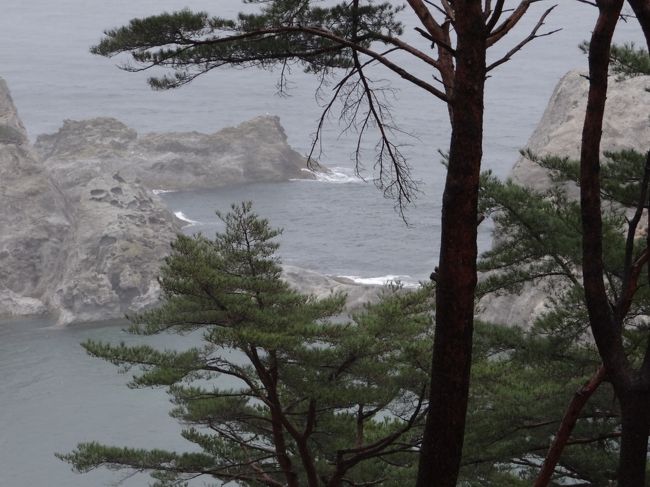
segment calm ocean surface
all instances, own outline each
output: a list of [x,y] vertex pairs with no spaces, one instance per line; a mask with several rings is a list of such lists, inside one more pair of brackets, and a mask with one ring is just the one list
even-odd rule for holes
[[[321,109],[314,95],[316,81],[295,68],[289,97],[276,96],[277,73],[250,71],[224,71],[203,77],[183,89],[170,92],[150,92],[143,75],[126,73],[114,68],[118,61],[88,55],[88,47],[99,40],[102,30],[123,24],[133,17],[189,7],[229,17],[242,8],[238,0],[114,0],[107,2],[84,0],[4,0],[0,22],[0,76],[7,80],[20,114],[32,138],[58,129],[64,119],[81,119],[99,116],[114,116],[142,133],[154,131],[215,131],[265,113],[279,115],[293,147],[306,154]],[[371,279],[397,275],[408,282],[426,278],[436,264],[441,192],[444,176],[437,151],[446,149],[449,132],[445,107],[441,103],[394,80],[399,91],[393,104],[396,123],[414,136],[402,139],[416,179],[422,181],[420,196],[407,211],[408,227],[372,183],[373,161],[369,153],[363,173],[367,183],[352,177],[353,136],[340,134],[335,119],[326,127],[322,162],[337,169],[341,176],[336,181],[300,181],[269,185],[257,184],[193,193],[168,193],[163,196],[169,207],[195,222],[185,230],[211,234],[220,227],[212,210],[243,200],[254,200],[258,212],[284,229],[281,252],[284,262],[332,274]],[[169,406],[162,391],[132,391],[123,386],[127,380],[109,365],[87,357],[78,344],[88,338],[117,341],[129,338],[117,324],[53,329],[51,319],[0,321],[0,487],[45,486],[49,487],[114,485],[124,474],[102,471],[78,476],[52,454],[71,450],[77,442],[93,440],[137,447],[184,448],[177,425],[167,417]],[[587,62],[576,46],[589,36],[594,18],[594,9],[570,0],[563,0],[547,22],[548,29],[564,28],[553,36],[537,40],[495,72],[487,84],[485,166],[505,177],[538,121],[556,82],[570,69],[585,68]],[[635,25],[622,25],[618,41],[641,40]],[[509,44],[526,35],[537,16],[531,15]],[[175,337],[157,337],[155,343],[163,347],[174,347]],[[125,480],[127,486],[146,485],[146,477],[136,476]],[[488,227],[481,231],[480,244],[485,249],[490,238]]]

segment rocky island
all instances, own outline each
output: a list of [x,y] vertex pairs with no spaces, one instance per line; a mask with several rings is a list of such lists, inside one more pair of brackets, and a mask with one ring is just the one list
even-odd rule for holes
[[181,230],[180,223],[151,190],[211,188],[240,183],[282,181],[295,178],[315,178],[314,173],[306,170],[306,159],[289,147],[278,117],[264,116],[210,135],[197,133],[150,134],[141,136],[118,120],[103,118],[81,121],[65,121],[58,133],[40,136],[32,148],[4,80],[0,80],[0,202],[3,208],[0,219],[3,231],[0,237],[0,316],[20,316],[49,313],[57,317],[58,325],[114,319],[156,303],[159,292],[157,277],[161,261],[169,251],[169,244]]
[[66,120],[57,133],[38,136],[34,147],[54,178],[63,182],[66,188],[77,183],[69,177],[71,172],[105,174],[118,172],[125,180],[136,181],[151,189],[179,190],[206,189],[253,182],[276,182],[299,178],[314,179],[316,175],[307,169],[307,160],[288,145],[287,137],[277,116],[261,116],[231,128],[227,128],[213,134],[193,132],[181,133],[156,133],[141,135],[118,120],[111,118],[98,118],[80,121]]

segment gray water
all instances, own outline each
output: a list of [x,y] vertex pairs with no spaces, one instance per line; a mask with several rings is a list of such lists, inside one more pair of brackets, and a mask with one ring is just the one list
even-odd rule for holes
[[[293,148],[306,153],[321,109],[314,97],[315,81],[296,68],[289,97],[276,96],[277,73],[250,71],[224,71],[201,78],[188,87],[172,92],[150,92],[142,74],[125,73],[115,68],[117,61],[90,56],[87,47],[96,42],[104,29],[121,25],[131,18],[189,6],[228,16],[241,9],[238,0],[112,0],[108,2],[84,0],[4,0],[0,17],[0,75],[6,79],[30,136],[57,130],[63,120],[113,115],[139,131],[215,131],[264,113],[279,114]],[[129,338],[118,323],[53,329],[51,319],[5,321],[0,324],[0,487],[43,486],[61,487],[113,485],[124,474],[102,471],[77,476],[52,453],[71,450],[77,442],[92,440],[139,447],[183,448],[183,442],[178,436],[179,426],[167,417],[169,406],[162,391],[132,391],[125,387],[126,378],[109,365],[86,356],[78,343],[88,338],[117,341]],[[406,214],[411,226],[405,226],[390,200],[383,199],[371,182],[292,182],[270,185],[258,184],[192,193],[168,193],[163,196],[169,207],[200,223],[185,228],[210,234],[220,228],[212,210],[225,209],[232,202],[253,199],[259,212],[284,229],[281,254],[285,262],[332,274],[371,278],[390,275],[413,281],[426,278],[437,261],[440,195],[444,177],[437,150],[446,148],[449,133],[444,105],[394,80],[400,91],[394,104],[395,120],[416,138],[405,138],[406,152],[422,192]],[[568,69],[585,68],[587,62],[576,46],[589,36],[594,18],[594,9],[570,0],[563,0],[548,21],[548,29],[565,28],[553,36],[537,40],[496,71],[487,83],[485,165],[504,177],[541,116],[556,82]],[[322,162],[351,175],[352,136],[340,136],[335,120],[326,127]],[[618,41],[641,40],[632,22],[622,26]],[[509,44],[524,36],[537,19],[531,15]],[[157,337],[154,342],[162,347],[174,347],[177,337]],[[479,241],[484,249],[489,243],[489,227],[483,227]],[[126,480],[125,485],[146,485],[146,479],[139,475]],[[372,158],[368,158],[363,175],[372,182]],[[535,5],[537,14],[546,5]]]

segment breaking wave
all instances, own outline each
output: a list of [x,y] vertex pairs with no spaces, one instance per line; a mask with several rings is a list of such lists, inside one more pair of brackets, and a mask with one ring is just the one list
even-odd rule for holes
[[366,278],[350,275],[343,275],[342,277],[353,281],[358,284],[369,285],[385,285],[391,283],[399,282],[406,288],[415,288],[419,286],[419,283],[410,276],[406,275],[388,275],[376,277],[370,277]]
[[177,211],[173,213],[178,219],[186,223],[185,227],[186,226],[190,226],[197,225],[201,224],[201,222],[193,220],[189,218],[181,211]]
[[[354,174],[354,170],[349,168],[338,167],[327,168],[328,172],[313,171],[304,167],[302,171],[315,175],[315,181],[338,184],[357,183],[363,182],[363,180]],[[314,180],[296,179],[292,179],[292,181],[314,181]]]

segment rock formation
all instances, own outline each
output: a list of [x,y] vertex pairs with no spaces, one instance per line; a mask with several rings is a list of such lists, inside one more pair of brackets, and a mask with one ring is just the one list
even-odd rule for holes
[[161,259],[169,251],[169,243],[180,229],[178,222],[155,195],[138,184],[128,182],[118,174],[100,173],[70,165],[63,169],[42,162],[32,149],[4,81],[0,79],[0,200],[3,210],[0,214],[0,269],[0,315],[25,315],[49,312],[57,316],[59,324],[83,321],[95,321],[123,317],[125,312],[153,304],[157,299],[158,290],[156,278]]
[[157,276],[163,258],[170,251],[170,243],[180,230],[179,222],[150,191],[137,184],[128,182],[117,173],[97,176],[85,181],[77,181],[76,191],[65,194],[73,227],[64,244],[65,252],[57,281],[50,286],[45,295],[49,308],[59,312],[59,324],[83,321],[94,321],[123,317],[125,313],[139,310],[157,302],[159,291]]
[[53,282],[60,266],[62,248],[71,226],[66,214],[64,197],[50,179],[28,144],[26,132],[17,114],[5,82],[0,78],[0,204],[2,208],[0,215],[0,226],[3,230],[0,235],[0,314],[18,315],[45,312],[46,306],[40,299],[45,291]]
[[[540,156],[549,155],[560,155],[578,159],[580,155],[581,134],[584,120],[589,84],[585,74],[578,71],[570,71],[558,82],[543,116],[525,147]],[[650,88],[650,79],[645,75],[621,81],[617,81],[611,76],[608,89],[601,147],[603,151],[616,151],[626,149],[634,149],[644,152],[648,149],[648,142],[650,138],[650,121],[648,117],[647,107],[650,102],[650,93],[645,90]],[[512,171],[512,179],[520,184],[540,189],[549,188],[550,181],[544,169],[522,156],[515,164]]]
[[[589,85],[585,75],[573,70],[565,75],[557,85],[541,120],[531,137],[526,147],[537,155],[561,155],[579,159],[581,136]],[[650,123],[647,108],[650,104],[650,77],[640,76],[622,81],[610,80],[605,114],[601,147],[602,151],[616,151],[624,149],[635,149],[641,152],[647,151],[650,138]],[[481,319],[509,324],[528,325],[545,309],[546,294],[541,286],[526,285],[519,295],[490,296],[482,301],[479,305]],[[517,183],[541,190],[549,188],[551,183],[546,170],[522,156],[513,167],[512,178]],[[575,186],[567,186],[568,195],[577,197],[578,191]]]
[[[4,81],[0,78],[0,205],[0,224],[4,230],[0,236],[0,316],[17,316],[49,313],[57,317],[58,325],[114,319],[156,303],[160,294],[156,277],[162,260],[169,250],[169,244],[180,230],[179,222],[153,193],[152,189],[194,189],[257,181],[285,181],[292,178],[314,178],[313,173],[304,171],[306,160],[289,147],[277,117],[261,117],[211,135],[195,133],[149,134],[141,137],[116,119],[102,118],[78,122],[68,120],[56,134],[40,136],[32,149]],[[301,291],[323,296],[336,290],[350,294],[349,307],[353,308],[377,296],[379,288],[327,277],[294,267],[284,269],[285,278]]]
[[284,265],[282,269],[282,278],[293,288],[305,294],[315,295],[318,298],[324,298],[335,292],[341,292],[347,294],[346,310],[351,311],[361,308],[365,304],[377,301],[383,288],[382,286],[366,285],[357,283],[348,278],[327,276],[309,270],[294,266]]
[[313,172],[305,171],[307,160],[288,146],[286,135],[276,116],[261,116],[232,128],[228,128],[211,135],[196,132],[149,134],[141,136],[118,120],[111,118],[99,118],[81,121],[65,121],[58,133],[38,136],[35,147],[53,174],[68,174],[73,167],[76,173],[113,174],[117,172],[127,180],[138,180],[145,186],[152,189],[182,190],[220,187],[251,182],[266,182],[285,181],[296,178],[314,178]]

